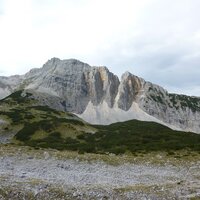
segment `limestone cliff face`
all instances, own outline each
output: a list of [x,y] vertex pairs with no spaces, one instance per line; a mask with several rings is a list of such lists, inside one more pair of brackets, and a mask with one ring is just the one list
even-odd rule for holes
[[183,95],[171,94],[159,86],[146,81],[128,72],[123,74],[120,82],[117,76],[112,73],[105,67],[92,67],[84,63],[74,59],[65,60],[61,60],[57,58],[53,58],[44,64],[42,68],[34,69],[22,76],[0,77],[0,98],[3,98],[16,90],[23,89],[31,91],[34,95],[40,101],[42,105],[48,105],[53,108],[75,113],[90,123],[105,124],[132,119],[136,119],[148,121],[155,121],[169,126],[173,128],[196,132],[200,133],[200,98],[196,97],[191,97]]
[[103,102],[104,100],[108,105],[110,107],[112,107],[115,101],[115,97],[116,97],[118,91],[118,87],[120,83],[118,77],[113,74],[105,67],[93,67],[90,73],[88,78],[86,75],[89,86],[89,94],[91,97],[91,102],[95,105],[97,105]]
[[167,92],[167,91],[160,87],[152,84],[152,83],[147,82],[144,86],[143,95],[142,95],[138,98],[137,102],[142,110],[143,110],[150,115],[155,117],[155,118],[159,119],[168,124],[172,124],[177,127],[181,128],[183,130],[195,132],[200,132],[200,122],[199,124],[200,116],[200,98],[196,97],[192,97],[184,95],[171,94]]
[[137,98],[142,89],[144,84],[144,80],[137,77],[128,72],[127,72],[122,75],[121,82],[119,88],[119,98],[117,102],[119,108],[126,111],[129,110],[132,105],[133,102],[136,101]]
[[16,75],[14,76],[6,77],[0,76],[0,99],[3,99],[4,98],[13,92],[14,92],[15,89],[18,88],[18,87],[22,81],[23,77],[24,76],[20,76]]
[[196,132],[200,132],[200,97],[192,97],[184,95],[171,94],[161,87],[152,83],[144,81],[144,79],[140,78],[129,73],[125,73],[122,77],[121,83],[119,87],[119,95],[120,97],[118,101],[118,105],[121,109],[125,110],[129,110],[133,102],[136,102],[141,109],[148,114],[160,120],[166,124],[172,125],[183,130],[187,131]]
[[105,67],[92,67],[86,64],[74,59],[66,60],[61,61],[59,58],[54,58],[50,60],[40,69],[31,70],[30,72],[25,75],[25,82],[24,80],[25,89],[31,89],[43,93],[51,94],[51,95],[60,97],[63,101],[62,104],[65,109],[70,112],[81,113],[86,109],[86,107],[90,101],[96,106],[104,101],[106,101],[108,105],[112,107],[114,101],[117,94],[119,83],[118,77],[113,74]]

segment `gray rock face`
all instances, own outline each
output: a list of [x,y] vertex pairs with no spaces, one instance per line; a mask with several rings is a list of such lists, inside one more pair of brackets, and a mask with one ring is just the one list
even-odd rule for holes
[[91,97],[91,102],[95,105],[97,105],[103,102],[104,101],[106,101],[109,106],[112,107],[115,101],[115,97],[116,97],[118,91],[118,87],[120,83],[118,77],[113,74],[105,67],[93,67],[89,74],[89,76],[86,76],[86,80],[88,80],[89,89],[89,93]]
[[[95,112],[91,112],[87,105],[93,106],[92,109],[101,108],[97,111],[97,115],[103,115],[103,117],[110,117],[110,109],[112,109],[114,114],[120,111],[129,111],[129,115],[132,116],[130,112],[138,112],[138,116],[143,119],[144,113],[145,113],[144,121],[149,116],[159,120],[164,123],[168,124],[187,131],[200,132],[200,98],[174,94],[169,93],[161,87],[153,84],[142,79],[127,72],[122,75],[121,81],[119,81],[118,77],[112,73],[105,67],[92,67],[84,63],[74,59],[65,60],[61,60],[57,58],[53,58],[44,64],[42,68],[34,69],[22,76],[0,77],[0,98],[3,98],[16,90],[23,89],[30,90],[34,93],[36,98],[44,105],[48,105],[53,108],[80,114],[88,112],[88,115]],[[99,123],[98,118],[94,118],[93,123]],[[132,111],[130,111],[133,105],[133,104],[138,106]],[[108,107],[105,108],[105,102]],[[103,105],[102,108],[98,106]],[[100,110],[102,109],[107,109],[109,110]]]
[[122,75],[121,82],[119,89],[119,94],[118,107],[125,111],[129,110],[134,100],[135,102],[138,96],[140,91],[141,91],[144,84],[144,80],[137,77],[128,72],[127,72]]
[[114,75],[105,67],[92,67],[86,64],[74,59],[65,60],[61,61],[60,59],[56,58],[52,58],[40,69],[35,69],[26,74],[24,84],[25,89],[30,89],[60,97],[62,99],[63,99],[62,103],[64,106],[66,111],[78,113],[82,113],[90,101],[95,105],[99,104],[105,100],[109,106],[113,105],[118,88],[119,82],[118,77]]
[[20,84],[22,82],[23,76],[20,76],[16,75],[14,76],[6,77],[0,76],[0,99],[3,99],[4,98],[13,92],[14,92],[14,91]]
[[195,132],[200,132],[200,122],[199,124],[200,116],[200,98],[198,97],[192,97],[184,95],[171,94],[167,92],[167,91],[160,87],[152,84],[152,83],[147,82],[144,86],[143,95],[141,95],[137,102],[141,108],[143,110],[149,114],[149,115],[153,116],[158,119],[159,119],[168,124],[172,124],[177,127],[179,127],[183,130]]
[[142,78],[139,78],[129,73],[125,73],[122,77],[119,92],[121,96],[118,101],[118,105],[121,109],[125,110],[129,110],[129,109],[133,102],[136,102],[143,111],[167,124],[170,124],[183,130],[188,131],[200,133],[200,98],[198,97],[192,97],[184,95],[171,94],[161,87],[157,85],[153,84],[149,82],[145,82]]

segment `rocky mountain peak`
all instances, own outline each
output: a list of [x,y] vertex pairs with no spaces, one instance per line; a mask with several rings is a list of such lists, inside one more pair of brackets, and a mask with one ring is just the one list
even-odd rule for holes
[[54,65],[56,63],[61,61],[59,58],[55,57],[54,57],[50,59],[43,65],[51,65],[49,64]]
[[127,71],[123,73],[121,77],[121,80],[128,79],[126,78],[130,77],[134,75],[132,74],[128,71]]
[[3,98],[8,95],[17,90],[29,90],[34,91],[35,96],[40,101],[42,105],[47,105],[56,109],[76,113],[83,117],[86,121],[97,124],[100,123],[108,124],[110,123],[132,119],[149,120],[158,122],[184,130],[200,132],[200,99],[196,97],[190,97],[183,95],[170,94],[166,90],[159,86],[146,81],[143,79],[134,75],[129,72],[126,72],[122,75],[121,80],[104,66],[94,67],[75,59],[62,60],[58,58],[52,58],[45,63],[42,68],[33,69],[23,76],[0,77],[0,98]]
[[81,65],[86,65],[86,63],[82,62],[79,60],[73,58],[69,59],[66,59],[62,60],[56,57],[54,57],[50,59],[44,64],[44,66],[49,65],[54,66],[61,63],[67,65],[72,65],[77,66],[75,65],[79,65],[83,64]]
[[91,67],[87,64],[75,59],[68,59],[62,60],[58,58],[53,58],[49,60],[44,64],[42,69],[45,71],[47,70],[48,71],[52,73],[64,75],[64,74],[73,72],[74,73],[81,71],[86,71],[91,69]]

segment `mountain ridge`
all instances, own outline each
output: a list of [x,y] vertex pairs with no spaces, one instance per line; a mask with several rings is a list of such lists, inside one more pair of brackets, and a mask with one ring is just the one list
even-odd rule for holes
[[0,120],[0,144],[9,144],[9,143],[20,146],[30,146],[36,148],[48,148],[62,150],[78,151],[80,153],[90,153],[105,154],[109,153],[120,154],[124,154],[128,152],[134,154],[142,151],[146,153],[150,152],[161,151],[169,153],[173,151],[179,151],[186,149],[189,151],[198,152],[200,149],[199,140],[200,142],[200,135],[193,133],[189,133],[181,131],[175,131],[165,126],[155,122],[132,120],[114,123],[110,125],[92,125],[87,123],[75,115],[71,113],[59,111],[52,109],[47,106],[40,106],[38,101],[35,97],[33,93],[27,91],[19,90],[0,101],[0,117],[4,120]]
[[1,99],[15,91],[20,89],[33,91],[33,92],[42,105],[47,105],[55,109],[74,113],[88,122],[94,124],[110,124],[116,122],[137,119],[147,121],[154,121],[166,125],[171,128],[175,129],[200,133],[200,98],[169,93],[163,88],[158,85],[148,82],[143,79],[128,72],[123,73],[120,79],[114,74],[108,70],[106,66],[98,67],[92,66],[75,59],[60,60],[59,58],[52,58],[45,63],[42,68],[36,68],[31,70],[25,74],[20,76],[0,77],[0,97]]

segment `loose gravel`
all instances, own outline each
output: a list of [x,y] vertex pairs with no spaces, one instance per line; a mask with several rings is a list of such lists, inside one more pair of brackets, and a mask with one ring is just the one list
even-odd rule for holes
[[[110,165],[102,161],[81,161],[77,159],[57,159],[44,153],[44,159],[35,158],[31,156],[8,155],[0,157],[0,199],[17,199],[21,198],[26,199],[106,199],[189,199],[193,197],[200,197],[200,162],[192,163],[189,165],[178,165],[176,166],[171,164],[161,165],[154,165],[147,162],[138,164],[126,163],[116,166]],[[7,194],[4,193],[8,190]]]

